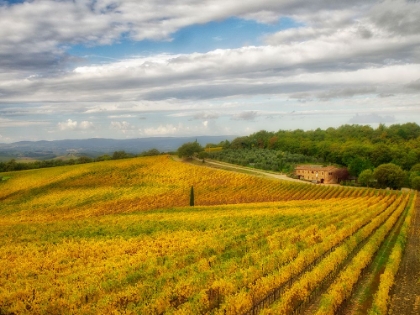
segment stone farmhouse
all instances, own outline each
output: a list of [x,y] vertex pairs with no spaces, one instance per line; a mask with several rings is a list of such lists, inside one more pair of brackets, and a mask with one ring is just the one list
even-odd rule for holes
[[332,166],[326,166],[326,167],[319,165],[298,165],[295,169],[295,176],[299,179],[311,181],[316,183],[327,184],[338,184],[342,180],[347,179],[348,175],[347,170],[343,168],[339,168]]

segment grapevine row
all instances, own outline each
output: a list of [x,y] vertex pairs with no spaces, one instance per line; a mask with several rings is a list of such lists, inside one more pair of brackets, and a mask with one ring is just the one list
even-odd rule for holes
[[347,241],[337,248],[310,271],[306,273],[292,285],[290,289],[285,292],[280,301],[273,306],[270,310],[265,311],[265,313],[287,314],[298,308],[302,307],[323,284],[334,278],[337,273],[357,252],[364,244],[370,240],[370,236],[378,229],[385,220],[389,220],[395,215],[399,200],[398,200],[382,214],[349,238]]
[[[272,233],[267,240],[275,240],[272,247],[270,244],[270,249],[271,253],[262,255],[260,259],[256,259],[255,252],[251,252],[253,264],[249,265],[249,259],[246,254],[241,261],[241,268],[230,274],[224,275],[222,279],[226,284],[230,284],[230,289],[222,289],[217,285],[211,285],[208,291],[209,295],[209,302],[210,306],[206,311],[210,311],[229,295],[234,295],[239,288],[251,285],[261,278],[265,277],[274,270],[278,269],[298,256],[298,250],[295,243],[298,241],[305,241],[305,247],[299,249],[303,250],[314,245],[314,242],[320,241],[327,236],[337,232],[334,225],[340,222],[345,224],[353,221],[357,217],[360,210],[360,203],[355,200],[355,204],[349,207],[347,211],[333,215],[330,219],[325,218],[322,225],[327,227],[322,230],[318,230],[317,226],[311,225],[305,230],[297,228],[289,232],[284,230],[278,233]],[[319,220],[315,216],[309,220],[308,225]],[[288,244],[287,247],[282,247],[281,244]],[[241,283],[236,279],[245,279]],[[214,274],[218,279],[221,275]],[[257,269],[260,264],[262,269]],[[261,252],[261,246],[258,251]]]
[[[259,305],[261,300],[267,299],[267,296],[272,296],[283,291],[294,282],[298,276],[307,271],[334,248],[342,243],[359,229],[367,224],[370,226],[374,226],[385,219],[393,209],[388,207],[395,201],[395,197],[390,197],[385,205],[381,206],[373,206],[373,211],[366,211],[363,216],[359,215],[357,219],[352,218],[347,224],[344,224],[344,228],[335,232],[334,234],[312,247],[302,250],[295,259],[288,264],[276,270],[271,274],[252,285],[248,289],[243,291],[240,295],[230,296],[221,308],[221,309],[228,314],[244,313],[247,309],[239,309],[234,305],[239,305],[240,301],[247,300],[247,304],[249,309],[253,305]],[[376,218],[372,220],[378,213],[380,219]]]
[[375,294],[371,309],[369,311],[369,315],[384,315],[388,314],[389,299],[390,299],[389,293],[391,289],[394,284],[394,280],[399,267],[407,239],[407,235],[410,228],[411,221],[415,205],[416,195],[414,195],[413,200],[409,209],[406,217],[388,261],[386,265],[385,270],[380,277],[380,282],[378,290]]
[[[377,196],[366,198],[333,200],[325,207],[325,201],[293,201],[289,202],[194,208],[147,212],[127,215],[96,217],[74,221],[60,221],[42,224],[34,223],[28,224],[27,231],[21,230],[22,224],[5,228],[0,233],[2,239],[9,238],[0,249],[0,257],[2,266],[0,280],[0,296],[5,310],[22,313],[19,301],[31,301],[32,313],[54,312],[52,308],[67,309],[74,313],[108,313],[116,309],[132,308],[136,313],[183,312],[193,314],[205,309],[219,312],[217,296],[212,295],[219,289],[220,303],[225,303],[225,297],[243,294],[239,289],[243,285],[252,287],[260,283],[259,277],[268,278],[265,274],[286,266],[292,257],[297,257],[299,250],[309,249],[322,239],[324,246],[349,227],[361,217],[358,213],[365,217],[370,213],[378,212],[392,202],[395,196],[390,194],[384,198]],[[122,240],[120,235],[127,230],[135,231],[144,227],[144,231]],[[107,228],[104,235],[89,234]],[[66,235],[44,243],[58,233]],[[149,234],[147,226],[160,229]],[[42,304],[49,296],[52,300],[46,304]],[[112,239],[107,235],[116,229]],[[259,264],[264,261],[264,270]],[[282,266],[277,264],[282,261],[286,264]],[[24,240],[33,237],[30,242]]]
[[404,210],[408,201],[408,195],[403,202],[400,204],[395,212],[374,234],[369,241],[354,258],[346,269],[341,272],[339,276],[331,286],[321,301],[321,305],[315,315],[334,315],[337,310],[340,306],[342,302],[350,296],[354,285],[358,280],[361,275],[362,270],[368,265],[381,244]]
[[[321,213],[311,215],[310,219],[305,222],[301,228],[297,226],[288,232],[288,230],[283,230],[277,237],[281,237],[278,244],[289,244],[284,248],[277,248],[268,255],[262,251],[272,250],[265,245],[265,246],[251,236],[247,236],[246,242],[240,242],[241,248],[236,248],[240,262],[234,257],[227,261],[221,261],[218,255],[212,262],[212,269],[204,273],[201,282],[191,286],[196,276],[194,272],[186,272],[180,269],[172,279],[168,279],[166,284],[170,286],[171,283],[181,287],[183,283],[188,283],[190,290],[197,293],[193,296],[189,296],[184,292],[172,292],[171,294],[177,297],[177,300],[191,300],[200,301],[202,308],[198,311],[202,312],[205,305],[202,300],[198,300],[200,296],[207,295],[209,305],[207,311],[211,309],[215,302],[219,301],[236,290],[249,282],[253,282],[257,279],[273,269],[278,267],[281,262],[287,262],[298,254],[295,244],[296,240],[303,239],[304,240],[316,232],[321,238],[334,232],[330,229],[331,224],[339,222],[343,220],[346,213],[332,213],[322,219],[327,228],[319,231],[312,223],[319,221],[321,217],[317,218]],[[169,295],[163,290],[159,296],[163,299]],[[190,302],[182,306],[182,308],[193,307],[198,307],[198,305],[192,306]],[[356,206],[352,208],[354,217],[358,211],[356,202]],[[244,279],[244,283],[237,283],[238,279]],[[180,308],[182,303],[176,303],[176,308]],[[235,272],[225,273],[225,270],[233,270]],[[204,281],[204,274],[210,283]],[[262,263],[263,269],[258,268]],[[301,230],[305,226],[309,228]],[[326,210],[325,213],[330,212]],[[178,276],[183,275],[187,277]]]

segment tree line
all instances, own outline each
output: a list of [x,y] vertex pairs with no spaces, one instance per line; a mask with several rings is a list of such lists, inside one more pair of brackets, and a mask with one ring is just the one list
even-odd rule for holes
[[277,150],[319,158],[324,160],[324,162],[346,166],[351,175],[358,176],[363,170],[375,168],[382,164],[391,163],[398,165],[404,170],[409,171],[420,159],[420,126],[414,123],[392,125],[388,127],[382,124],[375,129],[369,126],[355,125],[346,125],[336,128],[320,129],[305,131],[299,129],[292,131],[281,130],[277,132],[260,131],[249,136],[239,137],[228,143],[224,143],[224,148],[237,149],[248,149],[253,148]]
[[388,125],[380,124],[376,129],[366,125],[344,125],[337,128],[320,129],[305,131],[299,129],[291,131],[283,130],[272,132],[262,130],[247,136],[238,137],[231,141],[223,141],[218,144],[210,144],[206,146],[223,147],[222,152],[206,153],[198,143],[187,143],[178,150],[179,156],[192,156],[195,152],[199,158],[209,157],[231,163],[256,167],[269,170],[288,172],[297,164],[309,163],[332,164],[347,167],[349,174],[360,178],[359,183],[366,186],[382,188],[387,187],[395,188],[408,187],[420,189],[420,126],[414,123]]
[[309,163],[314,164],[323,163],[323,160],[315,157],[307,156],[302,154],[285,152],[277,150],[261,149],[226,149],[216,152],[211,152],[207,154],[208,157],[220,161],[245,166],[249,166],[260,169],[272,171],[277,171],[285,173],[292,173],[296,164],[300,164]]

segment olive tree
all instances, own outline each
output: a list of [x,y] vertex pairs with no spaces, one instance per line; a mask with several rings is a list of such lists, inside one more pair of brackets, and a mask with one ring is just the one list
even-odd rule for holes
[[420,192],[420,176],[416,176],[411,179],[411,188],[416,189],[414,190],[419,190]]
[[398,166],[392,163],[389,163],[380,165],[375,169],[374,173],[374,177],[377,181],[379,187],[384,188],[389,187],[393,189],[400,189],[404,183],[405,179],[405,174],[403,170]]
[[369,187],[372,186],[374,180],[374,176],[372,170],[368,169],[366,169],[361,172],[358,178],[358,181],[361,185]]
[[194,142],[189,142],[184,144],[180,147],[179,147],[177,151],[180,158],[188,158],[192,157],[196,154],[197,154],[203,150],[202,146],[196,141]]

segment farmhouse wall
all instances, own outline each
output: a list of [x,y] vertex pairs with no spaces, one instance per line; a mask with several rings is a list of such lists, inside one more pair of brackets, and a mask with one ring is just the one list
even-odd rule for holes
[[319,183],[332,184],[337,184],[342,179],[339,178],[341,169],[331,166],[326,167],[315,165],[300,165],[295,168],[295,175],[300,179],[312,181]]

